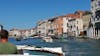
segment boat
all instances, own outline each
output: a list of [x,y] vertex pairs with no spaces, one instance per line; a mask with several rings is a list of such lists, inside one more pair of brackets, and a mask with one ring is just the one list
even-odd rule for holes
[[22,41],[20,40],[24,37],[20,36],[18,36],[14,39],[16,39],[16,41]]
[[16,45],[18,50],[19,50],[19,53],[22,54],[26,55],[30,55],[30,54],[23,51],[24,50],[36,51],[49,53],[58,55],[59,56],[63,56],[64,54],[64,52],[63,52],[61,47],[40,47],[42,48],[39,47],[26,45]]
[[43,37],[42,39],[46,42],[53,42],[53,39],[49,36],[47,37]]

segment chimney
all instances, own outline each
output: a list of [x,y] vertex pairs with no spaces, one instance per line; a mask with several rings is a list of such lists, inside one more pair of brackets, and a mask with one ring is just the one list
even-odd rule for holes
[[1,26],[0,24],[0,30],[4,29],[3,28],[2,24]]

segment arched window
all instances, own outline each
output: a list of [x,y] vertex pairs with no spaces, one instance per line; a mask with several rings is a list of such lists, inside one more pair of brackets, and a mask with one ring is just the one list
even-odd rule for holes
[[97,20],[100,20],[100,10],[99,10],[95,12]]

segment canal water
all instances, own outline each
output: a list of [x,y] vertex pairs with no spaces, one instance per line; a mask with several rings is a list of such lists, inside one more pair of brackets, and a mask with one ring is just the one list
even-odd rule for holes
[[[86,39],[72,39],[74,38],[70,39],[56,39],[51,43],[44,42],[42,39],[35,38],[33,39],[34,38],[29,38],[25,40],[17,41],[13,38],[9,38],[9,41],[17,45],[33,45],[41,47],[62,47],[63,49],[64,54],[65,52],[65,56],[100,56],[100,40]],[[54,54],[46,53],[42,52],[32,51],[25,51],[28,52],[32,55],[32,54],[37,55],[54,56],[57,56]]]

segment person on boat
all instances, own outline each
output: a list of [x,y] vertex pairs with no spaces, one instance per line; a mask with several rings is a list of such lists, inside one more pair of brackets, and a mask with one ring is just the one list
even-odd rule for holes
[[9,35],[7,30],[2,29],[1,31],[0,29],[0,55],[3,54],[17,54],[17,49],[16,45],[12,44],[13,43],[8,42],[8,35]]

